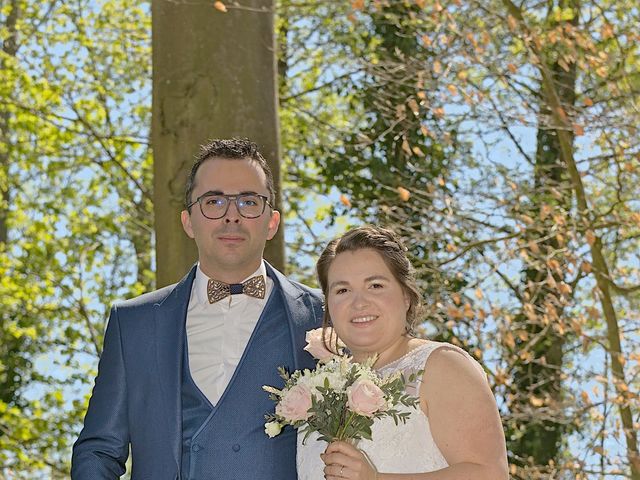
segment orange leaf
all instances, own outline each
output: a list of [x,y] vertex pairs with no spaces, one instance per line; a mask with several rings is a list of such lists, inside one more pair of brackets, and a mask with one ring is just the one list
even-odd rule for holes
[[409,155],[412,155],[412,151],[408,142],[405,137],[402,143],[402,147],[403,151]]
[[436,60],[433,64],[433,70],[436,74],[440,74],[442,71],[442,65],[440,61]]
[[564,282],[561,282],[558,288],[561,293],[567,295],[571,293],[572,291],[572,287]]
[[512,333],[508,331],[504,334],[503,339],[503,343],[508,347],[512,349],[515,348],[515,340]]
[[483,293],[481,289],[479,288],[478,287],[475,291],[475,295],[477,299],[482,300],[483,298]]
[[562,107],[558,106],[555,110],[559,117],[564,121],[566,121],[567,117],[567,115],[565,111]]
[[215,9],[216,9],[221,12],[225,13],[227,12],[227,8],[225,4],[221,1],[217,0],[219,1],[215,1],[213,5]]
[[475,315],[470,303],[465,303],[464,308],[464,316],[469,319],[473,318]]
[[364,8],[364,0],[352,0],[351,3],[353,9],[358,10],[363,10]]
[[530,404],[535,407],[540,407],[544,405],[545,401],[541,398],[531,395],[529,399]]
[[581,397],[584,403],[588,404],[592,403],[591,402],[588,392],[584,391],[581,392]]
[[577,124],[573,124],[573,129],[574,133],[576,136],[580,136],[584,135],[584,129],[581,125]]
[[517,68],[514,64],[510,63],[507,66],[507,67],[512,74],[515,74],[517,72]]
[[347,207],[351,207],[351,203],[349,198],[346,195],[342,194],[340,196],[340,201],[343,205]]
[[585,236],[587,241],[590,246],[593,246],[596,240],[596,238],[595,233],[591,230],[587,230]]
[[417,102],[414,98],[411,98],[407,103],[412,112],[417,116],[419,113],[419,106]]
[[415,155],[420,156],[425,156],[424,152],[417,146],[414,146],[412,149],[412,151]]
[[452,84],[449,84],[447,87],[447,88],[451,94],[455,96],[456,95],[458,94],[458,90],[456,86]]
[[524,214],[521,214],[520,217],[524,222],[530,225],[534,223],[534,219],[528,215]]
[[604,40],[611,38],[614,36],[613,28],[611,24],[607,23],[601,28],[601,35]]
[[433,110],[434,114],[435,117],[439,119],[443,117],[444,117],[444,108],[440,107],[438,107]]
[[424,45],[428,47],[432,45],[432,41],[428,35],[423,35],[421,38],[422,41]]
[[593,100],[591,98],[587,97],[586,96],[583,100],[583,104],[588,107],[593,106]]
[[408,201],[410,197],[410,191],[403,187],[400,186],[396,188],[400,199],[403,201]]
[[508,15],[507,21],[510,30],[513,31],[515,30],[517,26],[517,22],[516,18],[511,15]]
[[455,319],[459,319],[463,318],[463,315],[461,311],[457,308],[452,305],[449,305],[447,309],[447,316],[450,318]]

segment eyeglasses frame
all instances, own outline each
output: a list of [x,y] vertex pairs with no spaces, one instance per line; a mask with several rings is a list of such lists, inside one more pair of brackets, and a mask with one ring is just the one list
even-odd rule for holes
[[[199,204],[200,210],[203,216],[208,219],[213,220],[224,218],[227,214],[232,201],[234,202],[239,215],[244,218],[249,219],[253,219],[261,217],[264,213],[267,205],[273,209],[273,206],[269,200],[269,197],[255,192],[248,192],[232,195],[214,192],[212,191],[207,191],[201,195],[195,200],[188,205],[185,210],[190,211],[191,207],[197,203]],[[202,200],[203,198],[214,196],[224,197],[227,201],[226,209],[222,215],[218,217],[212,218],[204,214],[202,206]],[[242,213],[238,205],[238,197],[255,196],[262,198],[264,202],[263,204],[263,208],[260,214],[254,217],[248,217]]]

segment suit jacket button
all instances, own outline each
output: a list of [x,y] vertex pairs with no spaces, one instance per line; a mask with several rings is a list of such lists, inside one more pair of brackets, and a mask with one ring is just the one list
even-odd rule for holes
[[192,447],[192,450],[195,452],[199,452],[203,448],[202,446],[198,444],[194,444]]
[[235,452],[238,452],[241,448],[239,444],[235,444],[232,446],[232,450]]

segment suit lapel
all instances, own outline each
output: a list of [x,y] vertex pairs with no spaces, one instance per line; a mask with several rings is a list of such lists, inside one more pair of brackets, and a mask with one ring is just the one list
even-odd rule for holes
[[172,444],[172,449],[177,465],[180,466],[180,457],[182,435],[181,398],[181,388],[185,335],[185,324],[187,309],[191,294],[192,284],[195,277],[195,265],[188,274],[182,279],[162,302],[155,305],[154,311],[156,331],[156,357],[159,375],[158,380],[161,388],[166,417],[169,423],[170,430],[168,434]]
[[300,357],[302,348],[305,344],[305,335],[307,331],[317,327],[321,324],[322,318],[320,313],[316,311],[309,298],[309,295],[289,281],[285,276],[266,262],[265,261],[268,273],[279,287],[283,296],[290,333],[294,358],[294,367],[297,369],[308,367],[308,362],[304,362]]

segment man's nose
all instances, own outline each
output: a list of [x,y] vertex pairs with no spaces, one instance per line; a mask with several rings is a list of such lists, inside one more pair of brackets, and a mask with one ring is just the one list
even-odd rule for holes
[[226,223],[239,223],[241,217],[238,210],[237,206],[236,201],[235,201],[230,202],[230,203],[226,213],[224,219]]

